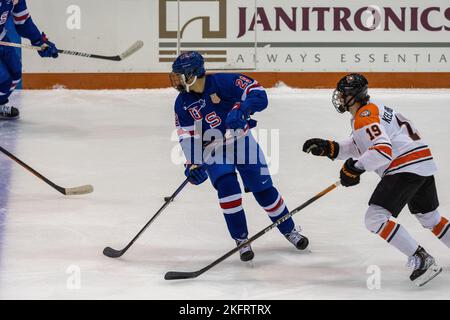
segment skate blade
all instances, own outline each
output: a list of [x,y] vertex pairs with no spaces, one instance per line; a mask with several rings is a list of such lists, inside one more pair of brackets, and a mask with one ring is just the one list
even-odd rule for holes
[[252,261],[254,260],[249,260],[251,261],[246,261],[245,264],[246,267],[249,268],[254,268],[255,266],[254,262]]
[[19,116],[13,117],[8,117],[0,116],[0,122],[1,120],[12,121],[20,119],[20,114]]
[[419,287],[421,287],[428,283],[429,282],[442,272],[442,267],[437,265],[435,262],[433,265],[431,265],[429,269],[421,276],[415,280],[414,279],[414,284]]

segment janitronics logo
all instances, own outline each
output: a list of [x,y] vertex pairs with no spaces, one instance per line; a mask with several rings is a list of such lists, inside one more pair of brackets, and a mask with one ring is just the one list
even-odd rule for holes
[[[181,51],[196,50],[204,54],[206,62],[217,62],[222,68],[237,69],[249,69],[265,71],[347,71],[355,67],[360,71],[419,71],[448,72],[450,67],[450,44],[448,35],[450,30],[450,6],[447,0],[437,0],[430,4],[426,2],[411,5],[395,4],[383,6],[387,1],[375,1],[374,5],[350,2],[338,7],[333,0],[323,0],[320,5],[305,6],[303,2],[295,0],[276,1],[270,0],[249,1],[203,0],[159,0],[159,61],[170,63],[176,58],[178,44]],[[209,68],[218,66],[209,64]]]
[[[226,0],[159,0],[159,39],[171,39],[176,40],[169,43],[167,42],[160,44],[159,59],[160,62],[171,62],[176,58],[177,51],[173,49],[169,50],[167,48],[177,48],[177,39],[185,40],[188,31],[188,27],[194,27],[195,24],[201,23],[201,34],[194,36],[200,36],[201,40],[216,39],[227,39],[227,11]],[[201,48],[189,47],[191,48],[183,48],[181,52],[193,50],[198,51],[205,56],[205,62],[226,62],[227,50],[201,50]],[[218,28],[214,28],[218,24]]]
[[444,8],[435,6],[425,7],[389,7],[365,6],[360,8],[338,7],[291,7],[287,9],[280,7],[257,7],[255,12],[255,7],[239,7],[239,32],[237,38],[244,36],[247,32],[255,30],[255,24],[261,24],[263,31],[314,31],[357,31],[370,32],[375,30],[412,32],[424,30],[433,32],[450,31],[450,7]]

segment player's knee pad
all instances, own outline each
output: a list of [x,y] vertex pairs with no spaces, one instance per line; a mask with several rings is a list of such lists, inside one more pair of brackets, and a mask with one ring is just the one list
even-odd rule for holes
[[21,70],[17,70],[15,71],[10,73],[11,77],[14,83],[15,82],[20,82],[22,78],[22,72]]
[[441,216],[438,210],[434,210],[434,211],[423,214],[415,214],[416,217],[421,224],[424,228],[432,230],[436,225],[438,225],[441,220]]
[[373,233],[378,233],[380,230],[385,224],[389,219],[391,215],[387,210],[379,206],[375,205],[370,205],[366,213],[365,218],[365,225],[367,229]]
[[225,195],[229,195],[237,192],[241,193],[239,182],[238,182],[236,173],[230,173],[222,176],[218,178],[214,186],[218,192],[219,196]]
[[262,191],[256,192],[253,193],[254,196],[257,202],[263,207],[265,207],[271,204],[276,200],[279,195],[279,194],[276,188],[272,186],[272,187],[269,188]]
[[[8,72],[12,78],[13,80],[17,80],[21,78],[22,76],[22,64],[20,56],[16,53],[16,49],[10,47],[8,48],[7,48],[5,52],[3,52],[2,60],[3,64],[7,68]],[[9,41],[7,40],[3,39],[5,40],[3,41]]]
[[224,214],[226,215],[235,214],[243,211],[242,204],[242,196],[240,187],[235,173],[231,174],[227,174],[223,176],[218,179],[216,185],[218,193],[219,202]]

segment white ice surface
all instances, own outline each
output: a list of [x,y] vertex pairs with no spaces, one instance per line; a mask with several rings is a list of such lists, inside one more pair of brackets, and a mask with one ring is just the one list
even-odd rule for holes
[[[121,249],[133,237],[163,203],[163,197],[171,194],[184,178],[182,166],[173,164],[170,155],[176,142],[170,140],[174,124],[172,106],[176,94],[172,89],[157,90],[109,91],[24,91],[14,97],[22,112],[21,121],[0,124],[1,145],[11,148],[17,156],[60,185],[68,187],[90,183],[95,187],[94,194],[68,198],[58,193],[17,165],[2,158],[2,174],[12,169],[8,204],[2,204],[0,275],[0,299],[319,299],[450,299],[450,251],[425,229],[405,209],[398,219],[444,268],[443,274],[419,290],[410,283],[405,256],[365,229],[363,219],[369,197],[379,178],[374,173],[364,174],[361,185],[350,189],[339,188],[299,213],[294,218],[311,240],[311,253],[298,253],[275,229],[252,244],[256,254],[254,269],[243,265],[235,255],[195,280],[170,282],[163,279],[165,272],[171,270],[189,271],[199,269],[217,258],[233,247],[212,187],[208,182],[198,187],[188,186],[134,245],[123,258],[115,260],[104,257],[101,252],[106,245]],[[308,156],[300,151],[303,141],[309,137],[343,138],[349,135],[349,116],[336,113],[330,102],[331,90],[297,90],[280,88],[269,90],[270,108],[256,116],[260,128],[280,129],[280,169],[274,180],[290,208],[296,207],[336,180],[341,163]],[[414,122],[431,147],[439,168],[437,181],[442,213],[450,217],[450,147],[450,90],[372,90],[371,94],[404,114]],[[254,233],[269,225],[269,220],[250,194],[245,194],[244,201],[250,232]],[[369,290],[367,268],[373,264],[381,268],[381,290]],[[69,289],[74,277],[70,266],[80,267],[81,285],[79,289]]]

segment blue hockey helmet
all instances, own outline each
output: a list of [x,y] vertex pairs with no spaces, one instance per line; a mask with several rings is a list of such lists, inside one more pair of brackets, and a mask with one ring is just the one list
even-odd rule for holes
[[191,52],[186,52],[179,55],[172,65],[172,71],[170,75],[170,79],[173,87],[182,92],[189,92],[189,88],[200,78],[204,76],[206,72],[204,66],[204,60],[203,56],[199,53],[195,51],[189,51]]

